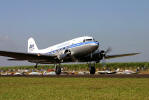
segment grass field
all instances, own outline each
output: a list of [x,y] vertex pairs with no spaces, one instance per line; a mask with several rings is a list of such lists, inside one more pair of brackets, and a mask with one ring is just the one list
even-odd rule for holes
[[49,78],[47,77],[41,78],[33,77],[35,78],[17,77],[0,77],[0,100],[149,100],[149,79],[145,78]]

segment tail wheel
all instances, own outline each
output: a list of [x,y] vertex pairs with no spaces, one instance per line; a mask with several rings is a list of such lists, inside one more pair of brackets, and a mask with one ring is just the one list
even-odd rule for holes
[[60,75],[61,73],[61,67],[60,66],[56,66],[56,67],[55,71],[56,75]]

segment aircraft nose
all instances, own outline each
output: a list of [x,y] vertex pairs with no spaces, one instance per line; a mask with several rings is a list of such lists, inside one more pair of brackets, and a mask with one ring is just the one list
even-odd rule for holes
[[97,49],[99,46],[99,42],[97,41],[93,43],[92,46],[93,48]]
[[99,46],[99,42],[97,40],[96,42],[97,46]]
[[97,47],[99,47],[99,42],[97,40],[95,43],[96,48]]

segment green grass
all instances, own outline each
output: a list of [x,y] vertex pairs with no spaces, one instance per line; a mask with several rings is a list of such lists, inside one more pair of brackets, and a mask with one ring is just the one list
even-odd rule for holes
[[149,100],[149,79],[145,78],[95,78],[46,78],[48,77],[40,78],[35,78],[15,77],[0,77],[0,100]]

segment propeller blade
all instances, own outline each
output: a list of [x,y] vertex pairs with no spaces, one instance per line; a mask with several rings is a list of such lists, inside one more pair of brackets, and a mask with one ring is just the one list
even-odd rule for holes
[[105,58],[107,54],[108,53],[112,51],[113,50],[109,47],[105,52],[105,50],[101,50],[100,53],[100,55],[102,59],[100,59],[101,61],[102,66],[104,67],[106,64],[106,59]]
[[106,60],[104,56],[103,59],[101,61],[102,66],[104,67],[106,64]]
[[112,48],[110,47],[105,51],[105,55],[106,54],[112,51]]

